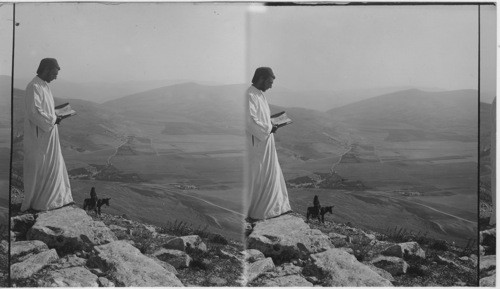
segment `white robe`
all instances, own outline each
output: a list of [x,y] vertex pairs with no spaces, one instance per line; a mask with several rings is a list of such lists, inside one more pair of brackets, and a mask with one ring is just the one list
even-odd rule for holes
[[58,208],[73,202],[70,184],[64,160],[62,154],[59,140],[58,127],[55,123],[56,119],[54,104],[54,100],[48,84],[37,76],[27,85],[25,103],[24,140],[24,167],[23,172],[25,196],[21,207],[21,211],[32,209],[43,211]]
[[252,85],[247,91],[246,96],[246,121],[247,149],[248,157],[247,162],[248,166],[248,209],[247,216],[254,219],[265,219],[275,217],[291,210],[285,182],[281,168],[279,164],[275,145],[274,134],[271,133],[272,127],[269,105],[263,92]]

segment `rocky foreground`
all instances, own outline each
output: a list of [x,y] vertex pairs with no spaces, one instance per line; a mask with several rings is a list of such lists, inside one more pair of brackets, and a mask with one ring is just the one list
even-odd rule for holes
[[[240,286],[242,282],[241,278],[243,253],[236,246],[220,236],[216,238],[207,233],[205,240],[212,242],[208,246],[199,235],[178,236],[162,233],[160,228],[135,222],[124,218],[107,215],[95,220],[82,209],[72,206],[68,206],[57,210],[35,214],[20,215],[11,218],[11,281],[13,286],[44,287],[85,287],[146,286],[150,287],[207,286]],[[179,226],[175,229],[186,228]]]
[[480,254],[481,252],[480,261],[480,280],[479,285],[482,287],[495,287],[496,271],[496,228],[492,228],[480,232]]
[[[362,286],[375,286],[379,287],[396,286],[477,286],[477,255],[468,250],[463,250],[449,246],[444,242],[428,242],[424,246],[415,241],[395,242],[380,240],[388,237],[379,234],[371,233],[345,225],[328,222],[324,224],[314,223],[307,224],[300,216],[289,214],[272,219],[249,224],[247,235],[247,261],[246,283],[250,286],[297,286],[301,287],[324,286],[332,287],[343,286],[357,287]],[[310,227],[320,227],[323,229],[314,229]]]
[[[264,221],[247,224],[246,249],[240,244],[202,230],[195,234],[180,224],[170,226],[169,230],[105,214],[101,217],[91,216],[73,205],[53,211],[11,217],[11,281],[13,286],[46,287],[68,287],[161,286],[165,287],[186,286],[272,286],[302,287],[323,286],[331,287],[344,286],[375,286],[379,287],[398,286],[477,286],[478,253],[468,248],[457,248],[446,242],[415,237],[403,237],[400,232],[391,236],[361,230],[346,224],[339,224],[327,221],[324,225],[316,221],[307,224],[301,215],[289,214]],[[494,258],[484,255],[481,259],[481,286],[493,286],[495,271]],[[490,235],[485,233],[482,239],[491,242]],[[396,237],[404,241],[395,242]]]

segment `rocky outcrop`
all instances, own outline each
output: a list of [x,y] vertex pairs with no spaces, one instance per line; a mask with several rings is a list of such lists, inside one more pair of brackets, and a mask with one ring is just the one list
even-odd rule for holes
[[313,275],[323,279],[323,286],[336,287],[342,287],[346,286],[353,287],[368,286],[385,287],[392,286],[392,283],[388,280],[382,277],[367,266],[357,261],[355,257],[339,249],[331,249],[324,252],[311,255],[311,263],[304,268],[304,274]]
[[252,263],[247,266],[246,271],[246,278],[245,278],[248,283],[251,282],[259,276],[267,271],[274,269],[275,266],[271,258],[267,258],[265,259],[259,260]]
[[51,249],[31,256],[25,259],[21,262],[13,264],[11,264],[11,279],[15,280],[19,279],[28,278],[30,277],[52,262],[57,260],[59,258],[57,253],[55,249]]
[[107,275],[116,281],[116,286],[133,286],[138,287],[143,286],[154,287],[158,286],[169,287],[174,287],[183,286],[179,279],[173,274],[162,267],[151,259],[141,254],[139,250],[126,242],[122,241],[115,241],[107,244],[94,247],[96,255],[92,257],[89,261],[92,265],[107,271]]
[[482,287],[496,287],[496,228],[491,228],[493,229],[485,230],[480,232],[480,247],[483,248],[479,263],[480,267],[480,280],[479,285]]
[[116,240],[114,233],[103,223],[98,221],[93,221],[91,217],[87,215],[84,210],[69,206],[63,208],[47,212],[39,213],[33,226],[27,231],[27,240],[39,240],[45,243],[51,248],[55,248],[64,251],[73,251],[88,248],[96,245],[103,244]]
[[41,252],[48,250],[48,246],[44,243],[40,241],[36,240],[33,240],[29,241],[25,241],[11,242],[11,249],[10,253],[12,262],[16,262],[23,257],[27,255],[40,253]]
[[290,260],[298,258],[305,259],[311,254],[328,250],[333,247],[328,237],[318,230],[312,229],[301,218],[291,215],[285,215],[264,221],[257,222],[254,226],[252,232],[247,239],[248,248],[261,251],[265,256],[274,257],[278,257],[282,260]]
[[38,287],[99,287],[98,277],[85,268],[81,267],[71,267],[69,268],[52,271],[49,272],[39,280],[37,282]]

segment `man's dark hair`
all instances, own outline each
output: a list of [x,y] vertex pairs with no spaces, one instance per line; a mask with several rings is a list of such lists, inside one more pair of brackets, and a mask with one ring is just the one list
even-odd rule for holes
[[252,79],[252,84],[256,84],[259,80],[261,78],[268,79],[266,78],[271,77],[274,79],[276,78],[271,68],[267,67],[261,67],[257,68]]
[[37,75],[38,75],[42,74],[45,69],[49,69],[58,68],[56,69],[60,70],[60,68],[56,59],[54,58],[46,58],[42,59],[37,70]]

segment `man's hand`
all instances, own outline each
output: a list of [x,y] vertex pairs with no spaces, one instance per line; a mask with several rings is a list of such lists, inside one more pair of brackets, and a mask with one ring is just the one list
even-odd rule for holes
[[271,133],[275,133],[277,131],[278,127],[278,125],[273,125],[271,132]]
[[56,118],[55,125],[58,125],[61,121],[63,118],[62,116],[57,116]]

